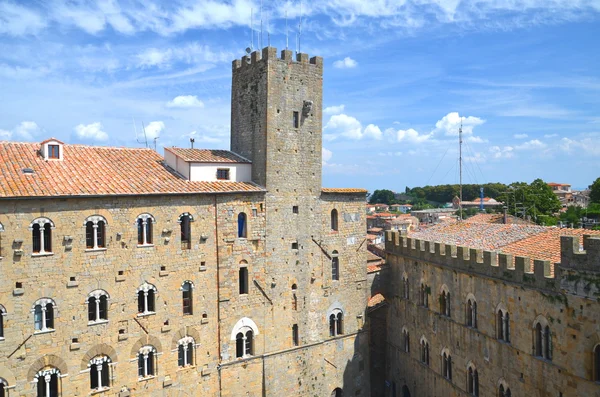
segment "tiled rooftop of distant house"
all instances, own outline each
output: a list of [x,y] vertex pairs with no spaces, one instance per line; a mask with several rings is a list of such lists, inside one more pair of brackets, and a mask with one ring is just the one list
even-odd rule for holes
[[165,150],[173,153],[185,161],[190,162],[222,163],[251,163],[249,160],[233,152],[225,150],[199,149],[171,147],[166,147]]

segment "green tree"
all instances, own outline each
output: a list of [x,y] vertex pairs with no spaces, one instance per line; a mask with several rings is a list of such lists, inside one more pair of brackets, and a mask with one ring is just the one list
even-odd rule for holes
[[377,204],[381,203],[386,204],[393,204],[395,199],[394,191],[383,189],[381,190],[375,190],[369,197],[369,203],[372,204]]
[[593,203],[600,203],[600,177],[599,177],[589,186],[590,192],[590,201]]
[[539,217],[538,222],[551,222],[545,218],[540,218],[539,215],[551,217],[560,210],[561,204],[559,200],[548,185],[541,179],[536,179],[530,184],[523,182],[515,182],[509,185],[506,192],[499,196],[498,200],[504,202],[507,207],[510,214],[521,217],[529,216],[534,220]]

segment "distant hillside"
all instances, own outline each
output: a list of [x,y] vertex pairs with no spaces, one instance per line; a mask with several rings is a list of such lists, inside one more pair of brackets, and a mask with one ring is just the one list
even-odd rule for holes
[[[440,185],[410,188],[406,187],[406,193],[416,198],[441,203],[451,202],[454,196],[459,196],[459,184],[447,185]],[[484,187],[484,196],[496,199],[503,193],[507,191],[508,187],[507,185],[500,183],[487,183],[482,185],[470,184],[463,185],[463,200],[470,201],[480,197],[480,188]]]

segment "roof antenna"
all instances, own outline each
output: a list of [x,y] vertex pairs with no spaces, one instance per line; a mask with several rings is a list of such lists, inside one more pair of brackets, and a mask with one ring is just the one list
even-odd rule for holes
[[263,6],[263,1],[261,0],[260,7],[260,23],[259,50],[262,49],[263,45],[263,12],[262,14]]
[[195,148],[194,147],[194,145],[195,139],[192,137],[190,137],[190,139],[191,149]]
[[286,50],[288,50],[289,44],[289,36],[288,23],[288,19],[287,8],[286,6],[285,16],[286,34]]
[[160,137],[155,137],[154,140],[154,150],[157,151],[157,139]]
[[267,31],[268,45],[266,46],[270,47],[270,35],[269,18],[269,11],[267,11],[267,15],[266,17],[267,21],[266,22],[267,27]]
[[[148,144],[147,137],[144,124],[142,120],[142,125],[143,129],[144,137],[146,148],[148,148]],[[141,142],[137,141],[140,143],[143,143]]]
[[253,48],[254,41],[253,24],[253,10],[251,7],[251,21],[250,25],[251,37],[251,44],[250,49],[252,52]]
[[463,143],[462,136],[462,116],[459,130],[459,173],[460,193],[459,201],[460,221],[462,221],[463,213],[462,203],[463,199],[462,178],[462,141]]
[[298,48],[297,53],[300,53],[301,51],[301,43],[302,25],[302,0],[300,0],[300,14],[299,25],[298,40],[297,38],[298,43],[297,44]]

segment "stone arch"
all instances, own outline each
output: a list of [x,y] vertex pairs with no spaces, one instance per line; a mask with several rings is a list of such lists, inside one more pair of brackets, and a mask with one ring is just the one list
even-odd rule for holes
[[240,331],[240,330],[244,328],[248,328],[252,329],[254,336],[259,335],[259,331],[257,326],[251,318],[244,317],[237,322],[233,328],[231,334],[231,340],[236,340],[236,336]]
[[467,301],[471,300],[475,302],[477,302],[477,300],[474,295],[474,294],[470,292],[466,295],[465,302],[469,302]]
[[53,367],[58,369],[62,375],[68,375],[68,369],[67,365],[63,359],[57,356],[53,355],[44,355],[36,360],[30,367],[28,371],[27,379],[34,379],[37,373],[47,367]]
[[501,310],[504,312],[502,313],[507,313],[508,311],[507,307],[505,303],[501,301],[496,307],[494,313],[496,314]]
[[439,289],[439,293],[440,295],[445,292],[447,294],[451,292],[446,284],[442,284]]
[[194,340],[195,344],[199,344],[201,339],[200,334],[195,327],[188,326],[187,327],[181,328],[173,335],[171,346],[171,350],[174,350],[178,348],[178,341],[187,336],[191,336]]
[[532,329],[534,329],[534,330],[539,322],[543,329],[544,327],[549,326],[548,320],[546,318],[543,314],[539,314],[534,320],[532,324]]
[[496,383],[496,390],[498,390],[501,385],[503,386],[505,390],[508,389],[509,389],[509,385],[507,381],[506,381],[504,377],[500,377]]
[[130,358],[136,358],[138,354],[140,349],[144,346],[149,345],[153,346],[157,351],[158,353],[162,353],[162,346],[159,339],[157,337],[150,335],[145,335],[136,341],[131,350]]
[[440,350],[440,356],[443,356],[444,352],[447,356],[451,356],[451,353],[448,347],[446,346],[444,347]]
[[44,217],[42,216],[35,219],[29,224],[28,228],[29,230],[33,230],[33,226],[36,224],[41,225],[48,223],[51,225],[51,229],[53,229],[55,228],[55,224],[54,223],[50,218]]
[[0,366],[0,378],[4,379],[8,384],[8,386],[13,386],[15,385],[17,380],[16,379],[12,372],[7,368],[3,366]]
[[117,354],[114,348],[109,345],[103,343],[94,346],[83,356],[80,367],[80,370],[86,370],[91,359],[97,356],[102,355],[109,357],[113,363],[118,361],[117,358]]
[[347,312],[346,311],[344,307],[340,302],[336,300],[336,301],[331,304],[328,308],[326,314],[326,319],[329,319],[330,315],[335,311],[338,310],[342,312],[343,313]]
[[103,221],[106,228],[108,228],[109,224],[107,219],[102,215],[96,214],[86,217],[83,223],[84,228],[85,227],[87,223],[91,221],[91,222],[96,223],[100,221]]

